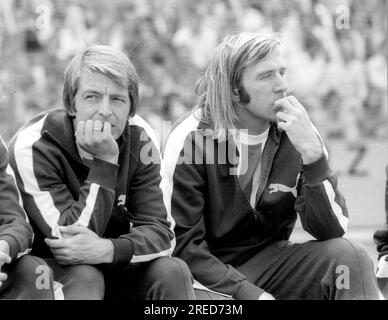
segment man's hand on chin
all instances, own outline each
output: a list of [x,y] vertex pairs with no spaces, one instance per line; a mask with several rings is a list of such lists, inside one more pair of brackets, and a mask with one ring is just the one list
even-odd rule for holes
[[276,101],[274,107],[275,107],[277,124],[279,129],[285,131],[292,144],[301,155],[304,164],[309,164],[318,160],[324,153],[323,146],[316,130],[306,110],[294,96],[290,96],[283,98]]

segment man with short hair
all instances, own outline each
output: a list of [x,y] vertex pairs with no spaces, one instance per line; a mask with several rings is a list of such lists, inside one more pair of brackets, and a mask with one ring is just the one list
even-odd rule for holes
[[[344,200],[337,186],[337,176],[329,167],[323,141],[300,102],[294,96],[287,96],[287,85],[284,79],[286,68],[277,37],[242,32],[228,36],[220,44],[198,84],[196,106],[193,113],[176,126],[168,139],[164,156],[165,165],[164,184],[169,196],[166,203],[176,222],[177,245],[174,254],[186,261],[194,277],[197,298],[223,299],[378,299],[378,292],[371,258],[362,247],[353,241],[341,238],[346,231],[348,215]],[[304,229],[318,240],[294,245],[289,241],[296,219],[298,213]]]
[[52,275],[49,268],[43,260],[28,254],[32,245],[33,237],[32,229],[28,222],[27,217],[23,209],[20,205],[18,192],[15,184],[12,170],[8,165],[8,153],[5,145],[0,136],[0,299],[54,299],[53,284]]
[[135,114],[138,106],[138,76],[130,60],[122,53],[107,46],[96,45],[87,48],[75,57],[66,68],[63,98],[65,108],[44,112],[33,119],[20,130],[11,143],[11,163],[14,168],[25,206],[35,228],[37,236],[32,251],[45,258],[54,271],[55,280],[63,285],[64,299],[99,299],[103,298],[144,299],[194,299],[190,273],[185,263],[179,259],[170,257],[175,245],[173,229],[174,222],[165,209],[161,187],[160,158],[154,134],[148,124]]

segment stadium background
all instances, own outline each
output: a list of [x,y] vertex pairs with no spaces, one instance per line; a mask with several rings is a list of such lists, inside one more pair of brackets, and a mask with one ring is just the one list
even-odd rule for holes
[[[85,46],[96,43],[111,45],[127,53],[133,62],[141,78],[140,95],[140,113],[151,125],[161,138],[163,121],[174,121],[191,108],[194,100],[195,83],[220,39],[226,34],[237,30],[277,32],[282,41],[288,65],[287,76],[291,93],[297,96],[307,109],[323,136],[329,149],[331,166],[340,173],[340,186],[346,198],[351,216],[348,237],[362,241],[372,254],[376,256],[372,238],[373,231],[385,223],[384,202],[385,173],[384,167],[388,162],[387,68],[386,57],[387,39],[386,0],[200,0],[86,0],[74,1],[52,0],[0,0],[0,133],[7,142],[22,124],[35,114],[48,108],[60,107],[63,82],[63,70],[70,58]],[[291,239],[299,242],[310,238],[298,225]]]

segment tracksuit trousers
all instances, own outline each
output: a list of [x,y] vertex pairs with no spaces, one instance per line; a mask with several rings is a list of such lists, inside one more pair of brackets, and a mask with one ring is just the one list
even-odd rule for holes
[[178,258],[161,257],[151,261],[133,264],[116,266],[105,264],[96,266],[84,265],[63,266],[58,264],[55,259],[45,259],[54,272],[54,279],[57,283],[56,298],[68,300],[99,300],[103,299],[116,300],[180,300],[195,299],[194,290],[192,286],[192,276],[186,264]]
[[[237,270],[247,277],[248,281],[260,287],[278,299],[341,300],[376,300],[381,298],[377,284],[372,260],[369,254],[359,243],[343,238],[337,238],[325,241],[309,241],[305,243],[294,244],[287,240],[277,242],[263,249],[243,264],[239,266],[235,266]],[[200,290],[196,290],[197,299],[223,299],[220,295]]]
[[46,300],[50,300],[54,299],[53,284],[53,276],[50,269],[43,260],[31,255],[26,255],[8,265],[8,264],[3,265],[1,269],[9,277],[5,280],[0,288],[0,299],[11,299],[30,300],[35,299]]

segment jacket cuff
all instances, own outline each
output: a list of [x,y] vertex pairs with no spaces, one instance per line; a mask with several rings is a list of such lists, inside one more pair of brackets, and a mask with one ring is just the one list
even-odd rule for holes
[[9,235],[1,235],[0,238],[0,240],[3,240],[7,242],[9,246],[10,250],[9,255],[13,261],[16,257],[20,250],[20,247],[18,243],[15,238]]
[[118,173],[119,165],[114,164],[99,159],[89,160],[85,161],[87,165],[88,165],[90,169],[89,174],[87,179],[88,181],[111,189],[115,189],[117,176]]
[[332,172],[330,168],[329,167],[328,162],[325,156],[323,154],[321,158],[320,158],[316,161],[312,163],[305,165],[303,165],[303,171],[305,179],[306,184],[317,184],[322,182],[326,179],[331,176]]
[[128,264],[131,260],[133,255],[133,245],[131,241],[127,239],[123,238],[120,238],[116,239],[108,239],[112,241],[114,248],[114,255],[113,262],[111,262],[115,265],[119,264],[126,263]]
[[234,295],[233,297],[237,300],[258,300],[258,299],[264,292],[264,290],[252,284],[247,280],[245,280],[241,282],[239,287],[237,291]]

